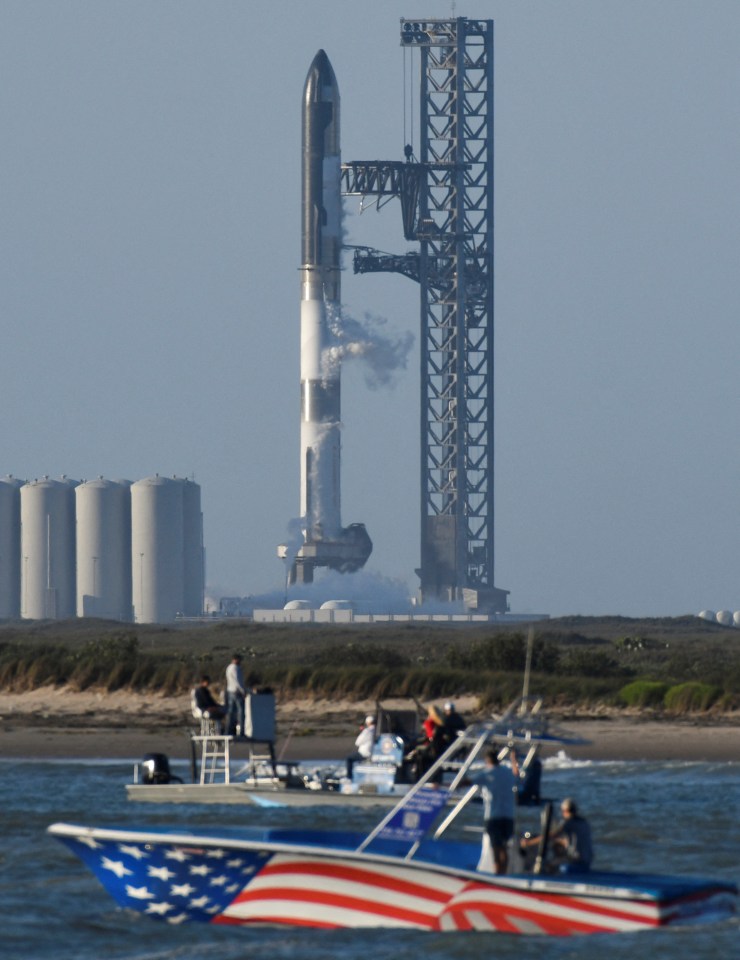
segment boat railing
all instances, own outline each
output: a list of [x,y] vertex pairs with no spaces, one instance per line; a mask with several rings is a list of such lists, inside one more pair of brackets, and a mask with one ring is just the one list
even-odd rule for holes
[[[522,703],[516,702],[499,718],[473,724],[460,733],[422,776],[365,838],[357,848],[358,852],[364,851],[392,825],[404,820],[402,812],[409,806],[413,811],[418,794],[427,788],[437,791],[440,800],[449,798],[462,786],[471,767],[480,758],[484,748],[495,743],[502,744],[498,754],[501,760],[519,745],[527,748],[527,754],[521,768],[526,769],[534,758],[540,745],[575,744],[588,742],[580,738],[567,736],[551,730],[544,714],[537,717],[538,725],[521,722],[532,714],[523,718],[515,713]],[[478,786],[472,785],[459,798],[441,823],[435,828],[445,802],[437,802],[435,812],[415,834],[413,830],[408,831],[409,848],[404,859],[411,860],[420,847],[422,840],[434,830],[433,839],[438,839],[459,816],[478,791]],[[533,712],[540,711],[542,698],[521,698],[521,702],[534,700]],[[442,787],[441,781],[443,773],[453,770],[452,780]],[[460,755],[464,750],[465,754],[461,761]]]
[[[383,831],[396,816],[398,811],[408,806],[416,795],[430,783],[447,794],[458,786],[467,771],[489,739],[488,726],[476,735],[477,724],[467,729],[453,742],[447,748],[422,776],[368,835],[357,848],[359,853],[367,848]],[[448,762],[467,744],[468,754],[455,775],[449,787],[444,788],[437,786],[438,778]],[[410,849],[406,855],[406,859],[411,859],[418,848],[418,841],[412,844]]]

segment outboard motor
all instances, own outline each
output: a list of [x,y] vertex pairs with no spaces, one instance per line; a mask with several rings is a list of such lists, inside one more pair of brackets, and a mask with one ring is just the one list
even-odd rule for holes
[[141,766],[141,773],[142,783],[147,784],[166,784],[180,779],[172,775],[170,768],[168,757],[160,753],[151,753],[144,756]]

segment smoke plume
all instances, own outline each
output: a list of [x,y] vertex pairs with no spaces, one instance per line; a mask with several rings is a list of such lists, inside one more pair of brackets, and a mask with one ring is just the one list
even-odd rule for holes
[[329,310],[328,323],[333,342],[326,351],[325,362],[331,366],[350,359],[360,359],[365,365],[364,378],[367,386],[371,389],[393,386],[396,373],[406,368],[409,354],[414,341],[413,333],[392,333],[383,329],[389,323],[386,319],[366,313],[361,321],[353,317],[344,310]]

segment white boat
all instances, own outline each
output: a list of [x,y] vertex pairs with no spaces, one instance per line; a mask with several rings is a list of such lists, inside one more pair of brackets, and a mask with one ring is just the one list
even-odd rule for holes
[[[513,848],[509,859],[515,873],[499,876],[488,870],[479,842],[449,836],[478,788],[465,788],[466,774],[492,740],[505,751],[523,732],[503,731],[498,721],[471,726],[368,834],[298,829],[248,829],[188,832],[179,830],[113,829],[56,823],[48,829],[89,867],[120,906],[175,924],[191,921],[247,926],[265,924],[337,928],[385,927],[443,931],[475,930],[527,934],[563,935],[605,932],[630,932],[675,924],[728,917],[736,910],[737,886],[722,880],[597,871],[573,874],[547,873],[547,817],[534,868],[528,870]],[[448,786],[438,785],[440,771],[455,771]],[[446,807],[451,797],[457,797],[452,810]],[[502,732],[513,736],[502,742]]]
[[[126,785],[127,798],[131,801],[153,803],[185,803],[250,804],[257,806],[310,806],[348,803],[358,806],[392,806],[408,793],[415,780],[405,760],[409,748],[418,738],[418,708],[395,709],[378,702],[376,710],[376,742],[371,758],[353,765],[351,779],[347,776],[345,763],[307,763],[287,762],[276,759],[273,742],[250,738],[240,740],[222,735],[212,726],[205,726],[191,738],[191,783],[186,783],[171,774],[168,758],[161,754],[150,754],[135,768],[134,782]],[[505,744],[504,753],[513,745],[521,752],[519,800],[523,805],[540,802],[541,751],[561,749],[587,742],[554,726],[547,717],[541,697],[523,696],[510,705],[502,715],[489,722],[490,735]],[[245,749],[244,761],[235,772],[232,751]],[[454,773],[455,763],[449,763],[444,775],[448,782]],[[255,748],[259,743],[263,748],[260,753]]]

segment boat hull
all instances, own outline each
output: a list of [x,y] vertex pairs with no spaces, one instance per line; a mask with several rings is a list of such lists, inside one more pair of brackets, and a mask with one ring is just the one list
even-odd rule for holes
[[398,803],[406,790],[389,793],[356,791],[349,793],[325,789],[305,789],[254,785],[248,782],[233,782],[229,783],[183,784],[176,783],[160,784],[126,784],[126,793],[128,801],[149,803],[245,804],[263,807],[283,806],[294,807],[307,807],[333,805],[349,805],[367,807],[390,807]]
[[79,856],[121,906],[173,924],[191,921],[236,925],[269,924],[332,928],[400,928],[443,931],[471,930],[560,936],[604,932],[629,932],[671,924],[729,916],[735,909],[737,890],[732,884],[707,880],[622,874],[592,873],[578,877],[495,876],[475,870],[480,846],[452,841],[433,844],[435,863],[426,858],[433,851],[423,843],[414,860],[405,860],[403,847],[384,841],[358,851],[361,838],[347,834],[280,830],[242,830],[238,836],[100,829],[55,823],[48,830]]

